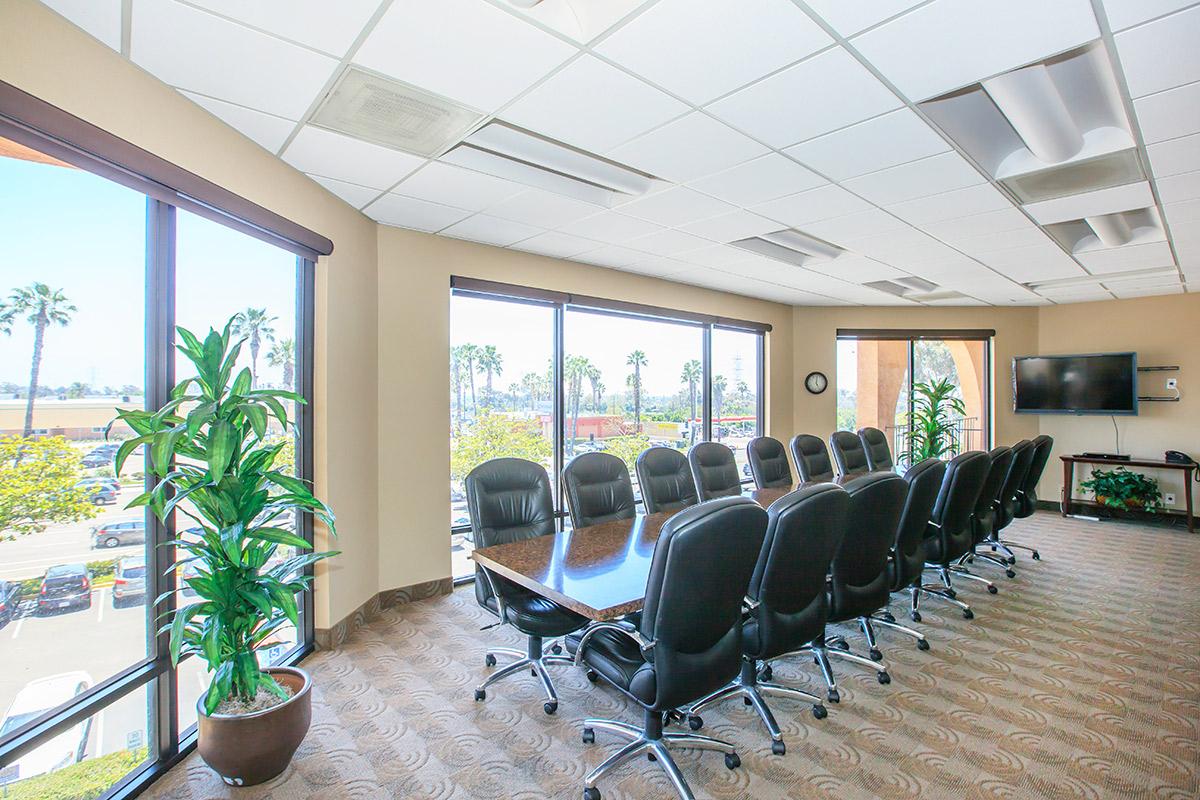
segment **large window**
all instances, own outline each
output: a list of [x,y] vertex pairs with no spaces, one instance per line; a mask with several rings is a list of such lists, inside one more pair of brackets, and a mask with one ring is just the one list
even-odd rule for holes
[[[653,445],[685,450],[696,442],[714,439],[733,447],[740,467],[745,465],[745,444],[762,430],[761,404],[763,333],[672,312],[608,307],[592,298],[575,300],[534,291],[523,296],[514,286],[492,291],[456,288],[451,295],[450,410],[451,451],[450,506],[452,568],[455,579],[472,575],[470,523],[462,482],[471,469],[489,459],[508,455],[540,462],[553,477],[569,459],[581,453],[604,450],[627,463],[637,493],[634,465],[638,453]],[[554,485],[557,511],[566,526],[560,487]]]
[[[125,505],[149,487],[141,452],[132,455],[118,479],[111,467],[116,447],[133,433],[121,425],[107,427],[119,408],[157,408],[188,362],[171,357],[175,322],[201,333],[237,314],[239,334],[251,339],[242,357],[260,385],[297,389],[310,396],[310,361],[300,343],[311,340],[311,261],[207,217],[202,217],[88,171],[92,161],[47,144],[49,155],[23,142],[0,137],[0,237],[6,246],[0,291],[0,665],[0,796],[94,798],[135,789],[191,744],[197,698],[207,679],[203,664],[192,658],[172,670],[159,624],[172,599],[153,606],[155,598],[180,586],[167,545],[176,527]],[[283,629],[262,658],[274,661],[298,658],[311,640],[311,597],[304,598],[301,630]],[[288,440],[297,476],[309,478],[309,408],[291,409],[298,428],[271,434]],[[294,528],[311,541],[309,522],[293,521]]]

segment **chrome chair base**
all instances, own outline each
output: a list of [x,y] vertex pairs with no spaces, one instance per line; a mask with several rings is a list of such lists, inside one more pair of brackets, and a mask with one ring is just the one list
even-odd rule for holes
[[921,596],[936,597],[959,608],[964,618],[969,620],[974,618],[974,614],[969,605],[957,599],[957,592],[954,588],[950,578],[949,571],[935,565],[927,569],[937,569],[941,575],[943,583],[934,585],[919,583],[913,586],[911,590],[911,607],[910,616],[913,621],[922,621],[919,609],[919,600]]
[[[830,660],[830,656],[875,670],[879,684],[888,685],[891,679],[886,666],[882,661],[882,654],[877,650],[873,631],[870,626],[870,621],[861,617],[860,622],[867,636],[872,658],[865,657],[851,651],[848,642],[845,637],[838,635],[831,636],[814,642],[805,648],[779,657],[784,658],[801,653],[810,655],[821,670],[827,686],[827,700],[832,703],[840,703],[840,697]],[[769,680],[772,673],[771,667],[768,663],[760,670],[759,678]]]
[[546,714],[553,715],[558,709],[558,696],[547,669],[550,665],[574,666],[574,659],[562,654],[562,647],[557,641],[544,645],[541,637],[529,635],[527,652],[522,652],[512,648],[492,648],[487,651],[485,657],[485,666],[496,666],[498,656],[511,657],[518,659],[506,665],[490,675],[475,689],[474,700],[479,701],[486,700],[486,688],[509,676],[526,669],[530,670],[541,682],[546,698],[543,708]]
[[[1036,548],[1009,540],[1002,539],[997,542],[1003,547],[1012,555],[1010,548],[1015,548],[1029,551],[1034,560],[1040,560],[1040,553]],[[1015,555],[1013,557],[1015,562]]]
[[726,768],[735,769],[742,764],[733,744],[714,738],[690,733],[663,733],[663,714],[647,711],[643,728],[614,720],[586,719],[583,724],[583,743],[588,744],[595,742],[595,732],[599,730],[613,734],[627,742],[620,750],[610,756],[585,777],[583,797],[587,800],[599,800],[600,794],[595,785],[603,775],[634,757],[644,754],[662,769],[682,800],[694,800],[694,795],[670,753],[670,749],[690,749],[709,750],[724,753]]
[[923,633],[913,628],[900,624],[890,612],[884,610],[872,615],[870,619],[873,623],[909,636],[915,639],[919,650],[930,650],[930,644]]

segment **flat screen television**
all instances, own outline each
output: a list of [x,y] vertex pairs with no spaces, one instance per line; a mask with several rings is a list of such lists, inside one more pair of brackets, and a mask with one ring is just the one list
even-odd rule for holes
[[1137,353],[1117,353],[1015,357],[1013,363],[1014,409],[1015,413],[1039,413],[1133,415],[1138,414],[1137,385]]

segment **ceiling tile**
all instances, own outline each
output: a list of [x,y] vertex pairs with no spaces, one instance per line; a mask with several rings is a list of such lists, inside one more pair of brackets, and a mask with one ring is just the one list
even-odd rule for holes
[[1082,219],[1092,216],[1146,208],[1154,204],[1149,182],[1137,182],[1028,204],[1024,206],[1025,211],[1037,222],[1043,225]]
[[701,112],[693,112],[622,145],[606,154],[609,158],[664,179],[676,182],[684,182],[722,170],[769,152],[768,148]]
[[488,214],[548,229],[555,228],[597,213],[598,206],[553,193],[537,189],[530,189],[504,200],[488,208]]
[[440,231],[442,235],[500,246],[507,246],[544,232],[541,229],[508,220],[501,219],[483,214],[477,214]]
[[941,245],[925,234],[913,228],[907,226],[882,233],[843,239],[847,246],[855,252],[883,261],[894,264],[893,256],[927,248],[934,252],[939,252]]
[[600,265],[621,268],[648,259],[648,253],[614,245],[610,245],[584,253],[574,259],[578,261]]
[[984,182],[983,176],[956,152],[948,152],[865,175],[842,182],[845,187],[879,205],[889,205],[920,197],[925,197]]
[[309,175],[309,177],[352,206],[359,209],[371,202],[380,195],[380,190],[345,182],[316,175]]
[[832,39],[790,0],[741,0],[735,3],[716,0],[663,0],[635,18],[595,48],[598,52],[695,105],[700,105],[796,61],[832,43]]
[[870,204],[855,195],[836,185],[830,184],[753,206],[750,210],[792,226],[801,226],[808,223],[845,215],[871,208]]
[[1102,0],[1112,30],[1119,31],[1162,15],[1173,12],[1193,4],[1197,0]]
[[804,223],[805,232],[839,245],[844,241],[876,235],[891,231],[910,228],[906,223],[883,211],[875,208],[819,221]]
[[1167,204],[1193,200],[1200,198],[1200,170],[1157,179],[1157,185],[1162,203]]
[[1036,245],[1008,249],[991,253],[984,257],[980,257],[980,261],[1007,277],[1019,282],[1024,282],[1086,276],[1084,270],[1062,251],[1052,245]]
[[619,207],[620,212],[668,227],[674,227],[705,219],[736,210],[733,206],[716,199],[684,187],[675,187],[624,204]]
[[363,212],[380,223],[415,229],[428,232],[436,231],[470,216],[472,212],[393,194],[386,194],[365,209]]
[[342,58],[380,5],[380,0],[338,0],[336,4],[323,0],[256,0],[249,2],[242,0],[191,0],[192,4],[231,18],[280,37],[312,47]]
[[910,99],[920,101],[1100,38],[1090,0],[973,0],[936,0],[851,40],[855,47]]
[[1183,229],[1193,231],[1200,226],[1200,200],[1191,200],[1177,203],[1165,204],[1164,209],[1169,225],[1173,228],[1173,235],[1178,236],[1183,232],[1175,233],[1175,229]]
[[1200,52],[1196,45],[1200,38],[1200,6],[1192,8],[1118,34],[1115,40],[1131,96],[1136,98],[1192,82],[1200,79]]
[[680,231],[667,229],[628,241],[627,245],[631,248],[659,255],[669,256],[711,246],[711,241]]
[[391,190],[396,193],[419,199],[474,211],[480,211],[505,199],[524,191],[527,187],[506,180],[459,167],[438,162],[430,162]]
[[908,276],[908,273],[869,258],[858,258],[851,256],[843,256],[829,261],[816,261],[806,264],[807,269],[844,280],[861,284],[869,281],[888,280]]
[[737,92],[709,106],[709,110],[722,119],[775,147],[785,147],[897,108],[900,104],[898,98],[843,49],[833,48]]
[[888,210],[915,225],[919,225],[991,211],[1014,208],[1012,204],[1003,194],[990,184],[984,183],[886,206]]
[[630,239],[657,231],[661,227],[647,221],[611,211],[606,211],[601,213],[574,221],[560,227],[561,232],[613,244],[623,243]]
[[744,210],[739,210],[717,216],[681,227],[680,230],[717,242],[728,242],[768,232],[776,231],[781,228],[781,223]]
[[134,0],[132,17],[131,60],[170,85],[290,119],[300,119],[321,91],[337,65],[334,59],[266,35],[170,0]]
[[1151,287],[1116,287],[1111,290],[1119,299],[1131,299],[1141,297],[1166,295],[1183,293],[1183,287],[1178,284],[1173,285],[1166,285]]
[[576,48],[482,0],[397,0],[386,12],[354,57],[356,63],[484,111],[495,111],[577,52]]
[[687,106],[653,87],[591,56],[585,55],[570,64],[516,102],[503,113],[504,119],[544,135],[599,153],[605,152],[687,111]]
[[689,183],[692,188],[739,206],[749,206],[819,186],[828,182],[810,170],[777,153],[771,153],[722,172]]
[[601,248],[603,243],[569,235],[554,231],[550,231],[535,236],[513,245],[514,249],[518,249],[543,255],[561,258],[570,258],[574,256]]
[[122,0],[42,0],[43,3],[92,36],[114,50],[119,52],[121,48],[122,12]]
[[934,236],[949,241],[953,239],[961,239],[988,234],[1019,230],[1033,226],[1028,218],[1015,208],[1010,207],[995,211],[920,225],[921,229]]
[[1200,170],[1200,133],[1147,146],[1147,150],[1154,175],[1159,178],[1192,171]]
[[1200,132],[1200,81],[1194,83],[1134,100],[1135,111],[1145,142],[1149,144]]
[[722,244],[687,252],[686,259],[689,263],[720,268],[725,268],[738,263],[756,259],[755,254],[737,247]]
[[1041,228],[1031,225],[1016,229],[970,236],[958,236],[942,237],[949,243],[969,254],[985,258],[988,254],[1011,248],[1043,244],[1047,239],[1047,235]]
[[571,2],[545,2],[525,0],[509,4],[517,12],[580,43],[589,42],[606,31],[637,8],[652,0],[605,0],[601,2],[586,2],[582,4]]
[[185,96],[252,140],[273,153],[277,152],[295,127],[297,122],[188,92],[182,92]]
[[1118,272],[1146,268],[1174,266],[1174,260],[1168,242],[1157,242],[1143,245],[1133,245],[1112,249],[1078,254],[1077,258],[1090,272]]
[[296,136],[283,154],[283,159],[302,171],[382,190],[389,188],[424,162],[418,157],[307,125]]
[[808,6],[824,19],[844,37],[848,37],[878,23],[920,4],[924,0],[808,0]]
[[861,175],[941,153],[951,149],[941,137],[911,110],[900,109],[789,148],[786,152],[806,165],[836,181]]

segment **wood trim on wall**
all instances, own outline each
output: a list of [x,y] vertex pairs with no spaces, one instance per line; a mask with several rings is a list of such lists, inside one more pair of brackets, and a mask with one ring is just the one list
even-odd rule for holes
[[959,340],[980,340],[994,338],[997,332],[993,329],[848,329],[838,328],[836,334],[838,338],[868,340],[900,340],[923,339]]

